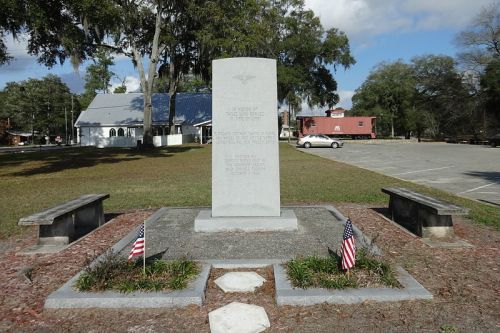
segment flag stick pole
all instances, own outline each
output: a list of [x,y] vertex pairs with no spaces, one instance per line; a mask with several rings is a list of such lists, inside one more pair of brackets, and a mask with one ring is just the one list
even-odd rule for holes
[[144,222],[144,244],[143,261],[143,271],[144,277],[146,274],[146,219]]

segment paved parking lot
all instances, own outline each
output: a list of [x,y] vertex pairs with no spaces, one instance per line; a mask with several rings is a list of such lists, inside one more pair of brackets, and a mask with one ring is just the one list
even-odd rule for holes
[[486,146],[438,143],[368,143],[362,143],[346,141],[342,149],[321,148],[299,149],[303,151],[364,168],[384,174],[443,190],[462,196],[500,205],[500,148],[493,148]]

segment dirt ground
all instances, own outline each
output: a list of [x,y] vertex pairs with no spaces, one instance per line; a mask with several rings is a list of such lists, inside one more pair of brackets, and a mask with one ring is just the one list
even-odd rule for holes
[[448,249],[431,247],[379,216],[372,207],[352,204],[335,204],[345,215],[349,215],[354,223],[382,249],[385,260],[401,265],[435,296],[432,301],[410,301],[385,303],[369,302],[353,305],[329,305],[325,304],[305,307],[277,306],[274,300],[274,287],[271,268],[257,270],[268,280],[255,294],[224,294],[213,284],[213,279],[222,274],[222,270],[213,270],[207,287],[206,302],[202,307],[194,306],[177,309],[131,310],[43,310],[44,299],[80,270],[89,260],[114,244],[153,211],[149,210],[125,212],[115,217],[102,227],[58,254],[46,255],[15,255],[18,251],[36,242],[36,229],[32,229],[22,236],[0,241],[0,331],[19,332],[209,332],[208,312],[233,301],[244,302],[263,306],[268,314],[271,324],[270,332],[340,332],[345,331],[368,332],[500,332],[500,233],[490,228],[477,225],[465,219],[456,221],[454,233],[475,247]]

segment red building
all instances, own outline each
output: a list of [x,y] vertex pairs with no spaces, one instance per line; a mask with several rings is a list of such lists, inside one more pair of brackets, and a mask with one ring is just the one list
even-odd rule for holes
[[304,115],[297,115],[298,132],[300,137],[310,134],[324,134],[329,136],[342,137],[363,138],[376,138],[376,135],[374,131],[376,117],[345,117],[344,114],[345,110],[341,108],[336,108],[338,109],[325,111],[326,116]]

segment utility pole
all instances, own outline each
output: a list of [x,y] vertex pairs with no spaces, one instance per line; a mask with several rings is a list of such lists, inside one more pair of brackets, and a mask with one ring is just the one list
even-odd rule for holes
[[73,114],[74,110],[73,95],[72,93],[71,98],[71,144],[73,144],[74,125]]
[[32,108],[32,113],[31,126],[31,130],[32,134],[31,139],[31,144],[34,145],[34,123],[35,117],[33,109]]
[[49,118],[50,108],[50,101],[47,101],[47,126],[46,141],[46,145],[49,145],[50,143],[50,124]]
[[65,117],[65,144],[68,144],[68,132],[67,115],[67,109],[65,105],[64,109]]
[[34,133],[34,129],[35,113],[34,109],[33,102],[29,93],[27,93],[29,99],[29,103],[31,107],[31,117],[32,115],[31,124],[31,135],[32,133],[31,140],[31,145],[34,145],[34,138],[35,140]]
[[52,91],[50,86],[48,86],[47,92],[48,90],[47,103],[47,128],[46,141],[46,145],[49,145],[50,143],[50,99]]

